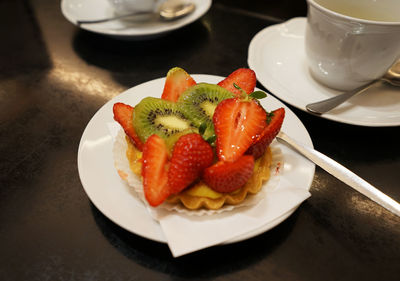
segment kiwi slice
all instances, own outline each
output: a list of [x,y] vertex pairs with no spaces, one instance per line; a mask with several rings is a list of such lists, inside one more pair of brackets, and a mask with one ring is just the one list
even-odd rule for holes
[[193,122],[194,126],[198,127],[206,125],[207,127],[204,134],[205,138],[212,136],[214,134],[212,118],[216,107],[222,100],[234,97],[234,94],[227,90],[217,85],[213,84],[204,83],[200,83],[193,86],[186,90],[179,98],[178,102],[183,113],[187,118]]
[[176,103],[157,98],[147,97],[140,101],[140,103],[136,105],[133,114],[133,125],[138,136],[143,143],[147,140],[147,138],[153,134],[156,134],[165,139],[167,139],[180,132],[193,128],[192,121],[187,118],[182,112]]

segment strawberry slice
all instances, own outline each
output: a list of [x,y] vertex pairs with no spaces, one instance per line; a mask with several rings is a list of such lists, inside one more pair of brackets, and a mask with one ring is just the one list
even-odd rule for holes
[[214,112],[213,120],[216,137],[216,152],[219,160],[232,162],[236,160],[245,153],[248,148],[252,145],[254,141],[263,130],[265,126],[265,121],[267,116],[265,110],[260,106],[256,100],[250,99],[233,98],[227,99],[219,103]]
[[137,135],[133,126],[132,120],[132,116],[134,109],[133,107],[123,103],[115,103],[113,107],[114,120],[118,122],[121,125],[124,130],[126,134],[140,151],[143,149],[143,143]]
[[263,131],[258,137],[253,145],[249,147],[246,153],[252,155],[256,159],[262,155],[263,155],[266,149],[270,144],[279,132],[281,128],[285,116],[285,112],[284,108],[279,108],[267,114],[267,124]]
[[238,159],[234,162],[228,162],[220,161],[213,165],[205,169],[203,175],[203,179],[206,184],[214,190],[218,192],[231,192],[243,186],[250,178],[253,172],[254,164],[254,160],[253,156],[249,155],[243,155]]
[[218,85],[230,91],[236,95],[239,96],[242,94],[241,90],[236,88],[234,85],[235,84],[238,86],[248,94],[252,93],[253,92],[256,85],[257,80],[256,79],[256,75],[254,71],[250,69],[246,68],[239,68],[233,72],[227,77],[223,80],[218,83]]
[[213,161],[213,151],[209,143],[207,143],[198,133],[193,133],[181,136],[175,144],[173,150],[168,173],[168,181],[172,193],[178,193],[188,186],[198,178],[199,178],[205,168],[210,166]]
[[195,80],[184,70],[178,67],[174,67],[168,71],[163,91],[161,98],[165,100],[169,100],[175,102],[176,102],[181,94],[187,89],[191,86],[196,84]]
[[168,151],[164,141],[162,138],[154,134],[149,137],[143,146],[142,167],[143,186],[145,197],[149,204],[154,207],[160,205],[171,194],[168,182],[168,175],[166,167],[168,160]]

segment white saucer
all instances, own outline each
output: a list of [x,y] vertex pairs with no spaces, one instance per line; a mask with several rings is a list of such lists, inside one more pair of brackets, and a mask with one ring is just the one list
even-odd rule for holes
[[[183,18],[173,21],[152,21],[148,22],[116,20],[102,23],[92,24],[84,24],[80,26],[80,28],[93,32],[110,36],[122,39],[128,39],[141,40],[158,36],[187,25],[198,19],[208,11],[212,2],[211,0],[191,0],[197,6],[194,12]],[[114,12],[112,7],[107,0],[61,0],[61,9],[64,16],[72,23],[76,25],[77,20],[92,20],[106,18],[114,16]]]
[[[143,97],[150,95],[159,98],[166,78],[160,78],[136,86],[120,94],[101,107],[92,118],[84,130],[79,146],[78,155],[78,171],[85,192],[96,207],[107,217],[121,227],[133,233],[151,240],[166,243],[166,239],[158,222],[153,219],[143,203],[138,197],[133,195],[131,190],[119,176],[114,165],[114,158],[112,153],[114,141],[114,137],[110,130],[110,126],[119,126],[114,120],[112,110],[114,103],[121,102],[135,106]],[[277,142],[276,144],[281,150],[284,164],[279,173],[280,179],[279,184],[290,184],[302,189],[309,190],[314,177],[315,165],[288,147]],[[311,139],[306,129],[297,116],[281,102],[274,97],[270,96],[261,100],[262,105],[269,111],[281,107],[285,108],[285,120],[281,129],[298,141],[308,146],[313,147]],[[297,206],[287,212],[269,221],[260,227],[225,242],[224,244],[236,242],[256,236],[276,226],[290,216],[299,207]],[[190,75],[198,82],[218,83],[223,77],[211,75]],[[218,219],[224,220],[224,216]]]
[[[291,105],[307,112],[306,104],[331,97],[340,93],[321,85],[312,78],[309,72],[304,51],[304,36],[306,24],[306,18],[294,18],[284,23],[270,26],[257,33],[250,43],[248,55],[248,64],[257,74],[257,78],[262,85],[277,97]],[[355,125],[375,127],[400,126],[400,92],[399,88],[384,84],[380,84],[351,99],[335,109],[321,117],[335,121]]]

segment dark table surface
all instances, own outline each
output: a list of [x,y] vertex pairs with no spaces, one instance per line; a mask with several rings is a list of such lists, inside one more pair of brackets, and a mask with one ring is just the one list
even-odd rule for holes
[[[164,76],[171,66],[180,66],[190,73],[204,73],[225,76],[237,68],[247,66],[248,43],[257,32],[270,25],[298,16],[306,16],[307,7],[304,0],[275,0],[244,1],[216,0],[207,14],[195,22],[166,36],[142,42],[120,41],[80,30],[65,19],[60,11],[60,0],[1,0],[0,5],[0,227],[0,280],[175,280],[198,279],[227,280],[400,280],[400,219],[356,192],[318,167],[310,190],[313,196],[303,203],[292,216],[273,229],[252,239],[229,245],[214,247],[177,258],[172,257],[167,246],[135,235],[119,227],[103,215],[88,199],[79,179],[77,164],[77,154],[80,138],[89,120],[101,106],[124,90],[143,82]],[[340,162],[396,200],[400,201],[400,178],[399,127],[374,128],[348,125],[325,120],[290,107],[301,120],[311,135],[315,148]]]

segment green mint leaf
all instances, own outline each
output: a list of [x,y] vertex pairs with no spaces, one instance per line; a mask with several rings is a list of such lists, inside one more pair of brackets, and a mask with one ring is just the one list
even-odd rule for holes
[[237,89],[241,90],[241,88],[235,83],[233,83],[233,86]]
[[206,140],[209,144],[213,144],[214,143],[216,139],[216,135],[213,135],[211,136]]
[[203,135],[207,128],[207,124],[205,122],[203,123],[199,126],[199,131],[200,135]]
[[257,99],[262,99],[268,96],[267,95],[265,92],[259,91],[254,91],[254,92],[250,94],[250,97]]
[[241,92],[241,97],[247,100],[248,99],[248,95],[247,95],[246,91],[245,91],[239,86],[235,83],[233,83],[233,86]]
[[271,121],[274,115],[274,112],[270,112],[268,113],[267,114],[267,118],[266,121],[268,125]]

